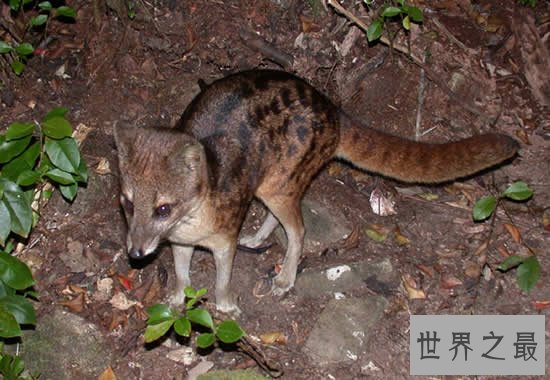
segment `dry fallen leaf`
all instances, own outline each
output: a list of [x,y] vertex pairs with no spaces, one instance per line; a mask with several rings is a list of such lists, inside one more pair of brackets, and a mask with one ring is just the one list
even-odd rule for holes
[[386,240],[388,236],[388,232],[387,229],[379,225],[375,224],[371,224],[368,229],[366,227],[365,232],[368,237],[377,242],[382,242]]
[[132,280],[128,277],[121,274],[117,274],[117,276],[116,276],[120,284],[127,290],[132,290],[133,286],[133,284]]
[[452,275],[443,275],[440,280],[440,287],[444,289],[452,289],[459,285],[462,285],[463,283],[461,280]]
[[112,306],[119,310],[127,310],[133,306],[139,304],[139,302],[133,300],[129,300],[124,293],[120,292],[113,296],[109,302],[110,302]]
[[550,210],[546,210],[543,214],[542,221],[544,230],[550,231]]
[[425,299],[426,297],[425,292],[421,289],[418,288],[416,282],[410,275],[406,274],[402,276],[402,283],[404,287],[407,292],[409,300],[410,299]]
[[402,246],[410,244],[410,240],[405,236],[402,234],[399,227],[397,227],[394,229],[395,239],[396,243],[400,246]]
[[371,192],[369,200],[372,211],[377,215],[383,216],[396,215],[395,206],[395,202],[388,198],[380,189],[376,188]]
[[127,326],[128,322],[128,313],[120,311],[115,309],[112,315],[111,322],[110,320],[109,327],[109,331],[112,331],[119,326]]
[[100,161],[96,167],[95,172],[100,175],[104,175],[112,173],[111,172],[111,170],[109,161],[105,158],[103,156]]
[[533,305],[536,310],[543,310],[549,308],[550,308],[550,300],[546,300],[544,301],[535,301],[534,300]]
[[515,133],[516,137],[521,140],[521,142],[525,144],[526,145],[531,145],[531,144],[530,140],[526,131],[522,129],[519,129],[515,131]]
[[82,312],[84,308],[85,302],[85,295],[84,293],[80,293],[75,297],[69,300],[65,301],[59,302],[59,304],[66,307],[73,312],[78,313]]
[[262,342],[262,343],[267,344],[275,344],[275,343],[283,345],[287,343],[288,339],[287,337],[284,333],[280,332],[268,332],[270,333],[265,333],[260,335],[259,337]]
[[481,274],[481,269],[480,265],[476,263],[471,261],[467,261],[464,265],[464,273],[467,277],[472,278],[479,278]]
[[356,225],[355,224],[352,230],[348,236],[338,242],[338,249],[347,250],[349,250],[355,248],[359,245],[360,232],[360,228]]
[[110,366],[98,377],[98,380],[117,380],[117,378],[114,372]]
[[521,234],[518,228],[514,225],[507,223],[506,223],[503,225],[504,227],[512,237],[512,238],[516,243],[520,243],[521,241]]
[[433,267],[422,264],[417,264],[416,266],[419,270],[425,274],[430,277],[433,277],[434,271]]

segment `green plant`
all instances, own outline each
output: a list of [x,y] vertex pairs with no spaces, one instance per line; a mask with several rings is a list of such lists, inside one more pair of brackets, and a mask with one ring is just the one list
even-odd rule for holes
[[238,323],[232,320],[225,320],[216,324],[207,309],[197,308],[196,305],[207,292],[205,288],[195,291],[192,287],[188,287],[184,290],[187,301],[184,313],[163,304],[157,304],[145,309],[148,315],[147,326],[144,334],[144,338],[147,343],[154,341],[163,336],[173,327],[175,332],[180,336],[189,337],[191,333],[193,324],[207,328],[210,331],[200,333],[196,338],[196,343],[199,348],[207,348],[211,346],[218,340],[224,343],[229,344],[235,343],[245,336],[245,332],[241,328]]
[[[19,34],[24,35],[29,29],[38,28],[42,28],[46,31],[48,22],[51,18],[64,19],[74,19],[76,15],[74,8],[64,5],[54,7],[50,1],[43,1],[39,2],[32,0],[9,0],[9,5],[12,12],[20,15],[24,20],[26,27],[24,31]],[[20,75],[23,71],[28,58],[36,51],[30,42],[11,42],[7,40],[0,40],[0,54],[12,54],[12,59],[10,64],[11,68],[16,75]],[[15,36],[11,35],[13,41],[21,41],[21,36]],[[33,12],[32,16],[26,20],[25,12]]]
[[4,346],[2,342],[0,342],[0,374],[4,380],[33,380],[38,378],[33,376],[23,374],[24,368],[24,363],[22,359],[18,356],[14,356],[4,352]]
[[[382,35],[386,21],[399,19],[403,28],[407,31],[409,31],[411,26],[411,22],[418,23],[423,22],[423,11],[417,7],[409,5],[403,0],[388,1],[380,8],[378,15],[370,25],[367,30],[367,37],[369,42],[371,42],[379,39]],[[371,6],[374,0],[364,0],[367,6]]]
[[526,6],[532,7],[532,8],[536,6],[537,4],[537,0],[518,0],[521,5]]
[[[5,248],[0,253],[0,339],[21,337],[21,325],[36,325],[36,316],[34,308],[27,298],[37,298],[37,294],[30,288],[35,284],[32,274],[26,264],[10,254],[13,247],[12,240],[8,238],[14,234],[25,239],[38,219],[39,211],[32,206],[38,195],[47,196],[52,191],[42,191],[48,182],[57,185],[64,198],[71,201],[76,197],[79,183],[86,183],[88,176],[85,162],[81,156],[78,146],[72,136],[72,128],[66,117],[67,109],[59,107],[52,110],[44,117],[41,123],[12,123],[0,137],[0,246]],[[30,377],[21,377],[23,363],[20,358],[5,354],[0,349],[0,373],[4,379],[33,379]]]
[[[505,199],[516,201],[527,201],[533,196],[533,192],[525,182],[519,181],[512,184],[503,192],[497,196],[486,196],[479,199],[475,204],[472,213],[474,221],[484,221],[492,215],[495,216],[495,211],[499,204]],[[540,277],[540,273],[541,269],[537,257],[533,255],[526,257],[512,255],[505,259],[496,269],[505,272],[517,267],[517,283],[520,289],[527,291],[531,290]]]

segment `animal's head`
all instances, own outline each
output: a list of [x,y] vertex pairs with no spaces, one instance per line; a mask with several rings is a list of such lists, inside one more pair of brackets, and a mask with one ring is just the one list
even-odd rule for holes
[[175,225],[200,203],[208,187],[207,165],[203,147],[196,139],[178,131],[166,128],[119,127],[113,129],[118,152],[121,181],[121,202],[128,224],[127,246],[129,255],[133,258],[142,258],[155,251],[160,241],[167,236]]

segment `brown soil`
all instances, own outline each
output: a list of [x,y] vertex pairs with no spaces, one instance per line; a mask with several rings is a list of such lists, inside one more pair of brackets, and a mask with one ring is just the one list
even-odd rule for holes
[[[550,206],[550,137],[548,81],[539,92],[530,77],[548,78],[548,67],[532,64],[548,58],[532,34],[521,32],[523,24],[532,24],[531,32],[547,38],[550,6],[543,0],[534,9],[522,7],[515,1],[415,1],[424,9],[425,23],[411,32],[411,50],[419,56],[427,54],[425,73],[404,55],[379,44],[368,45],[365,37],[332,10],[326,11],[315,1],[137,1],[137,19],[131,20],[106,5],[94,14],[93,2],[76,0],[69,2],[79,10],[74,24],[51,23],[49,33],[53,38],[43,57],[31,59],[23,77],[11,79],[7,88],[14,96],[14,103],[1,105],[0,124],[37,119],[54,106],[68,107],[73,125],[92,129],[82,147],[92,175],[87,189],[82,189],[73,205],[68,205],[56,194],[43,211],[40,223],[29,239],[33,246],[21,256],[40,262],[34,269],[41,297],[37,310],[41,316],[77,295],[66,290],[74,285],[85,290],[85,302],[77,313],[102,328],[119,356],[110,364],[119,379],[161,379],[182,378],[189,368],[166,358],[168,347],[143,345],[144,310],[138,306],[122,311],[94,297],[98,278],[113,277],[116,289],[146,306],[162,301],[174,281],[169,248],[160,249],[159,256],[147,263],[130,263],[124,251],[126,226],[118,204],[118,177],[112,126],[117,123],[140,125],[172,125],[199,89],[197,80],[210,81],[236,71],[253,68],[283,68],[305,78],[349,112],[378,128],[414,139],[420,82],[426,87],[420,110],[422,141],[445,141],[488,131],[505,132],[522,140],[522,154],[508,165],[456,184],[437,187],[412,187],[361,173],[335,162],[322,172],[309,189],[309,196],[342,211],[351,226],[360,230],[358,246],[337,250],[338,244],[318,252],[306,252],[302,266],[312,268],[388,257],[399,277],[409,276],[426,295],[426,299],[410,299],[402,286],[386,296],[391,303],[369,344],[372,361],[381,371],[371,372],[360,365],[342,364],[323,369],[302,352],[305,340],[328,299],[302,299],[292,291],[282,300],[270,295],[259,297],[268,287],[264,284],[284,253],[277,241],[266,255],[237,254],[232,285],[240,297],[241,323],[245,330],[254,336],[273,331],[282,333],[288,337],[287,344],[264,348],[267,356],[283,365],[286,379],[351,378],[407,378],[409,373],[407,328],[410,314],[548,314],[548,309],[537,310],[534,301],[549,301],[550,289],[546,281],[550,232],[544,229],[543,215]],[[472,201],[517,180],[527,181],[536,194],[527,204],[505,203],[493,223],[473,224],[471,217]],[[543,269],[539,283],[529,294],[517,289],[514,270],[503,274],[495,268],[508,254],[530,255],[529,249],[537,254]],[[193,257],[192,280],[195,286],[213,289],[215,270],[212,256],[201,252]],[[255,365],[239,352],[215,350],[204,354],[219,368],[241,368]],[[396,200],[396,215],[385,217],[374,215],[369,204],[370,192],[377,187]],[[401,245],[393,238],[377,244],[363,233],[372,223],[393,232],[397,227],[410,243]],[[60,257],[75,252],[84,257],[86,269],[74,273]],[[255,204],[244,229],[260,224],[261,207]],[[522,242],[515,242],[503,224],[518,227]],[[379,293],[380,289],[366,284],[353,295]],[[279,54],[254,48],[253,39],[261,40]],[[104,173],[96,170],[102,159],[107,159],[112,172]],[[366,10],[358,1],[349,11],[364,15]],[[123,287],[124,278],[130,278],[131,289]],[[55,75],[62,65],[67,77]],[[436,199],[426,200],[426,193],[434,194]],[[479,249],[491,237],[487,250]],[[538,51],[539,61],[529,58]]]

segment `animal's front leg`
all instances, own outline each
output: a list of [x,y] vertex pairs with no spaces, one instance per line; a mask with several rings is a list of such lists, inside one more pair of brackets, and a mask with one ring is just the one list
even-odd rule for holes
[[241,312],[235,301],[235,297],[230,288],[231,277],[233,261],[236,249],[236,241],[227,239],[220,247],[213,249],[216,267],[216,288],[215,292],[216,298],[216,305],[217,309],[223,312],[235,315],[237,315]]
[[174,264],[176,276],[176,287],[175,291],[170,298],[170,303],[174,305],[182,305],[185,300],[184,288],[191,285],[189,270],[190,272],[190,265],[194,249],[194,247],[175,244],[172,244],[172,251],[174,260]]

